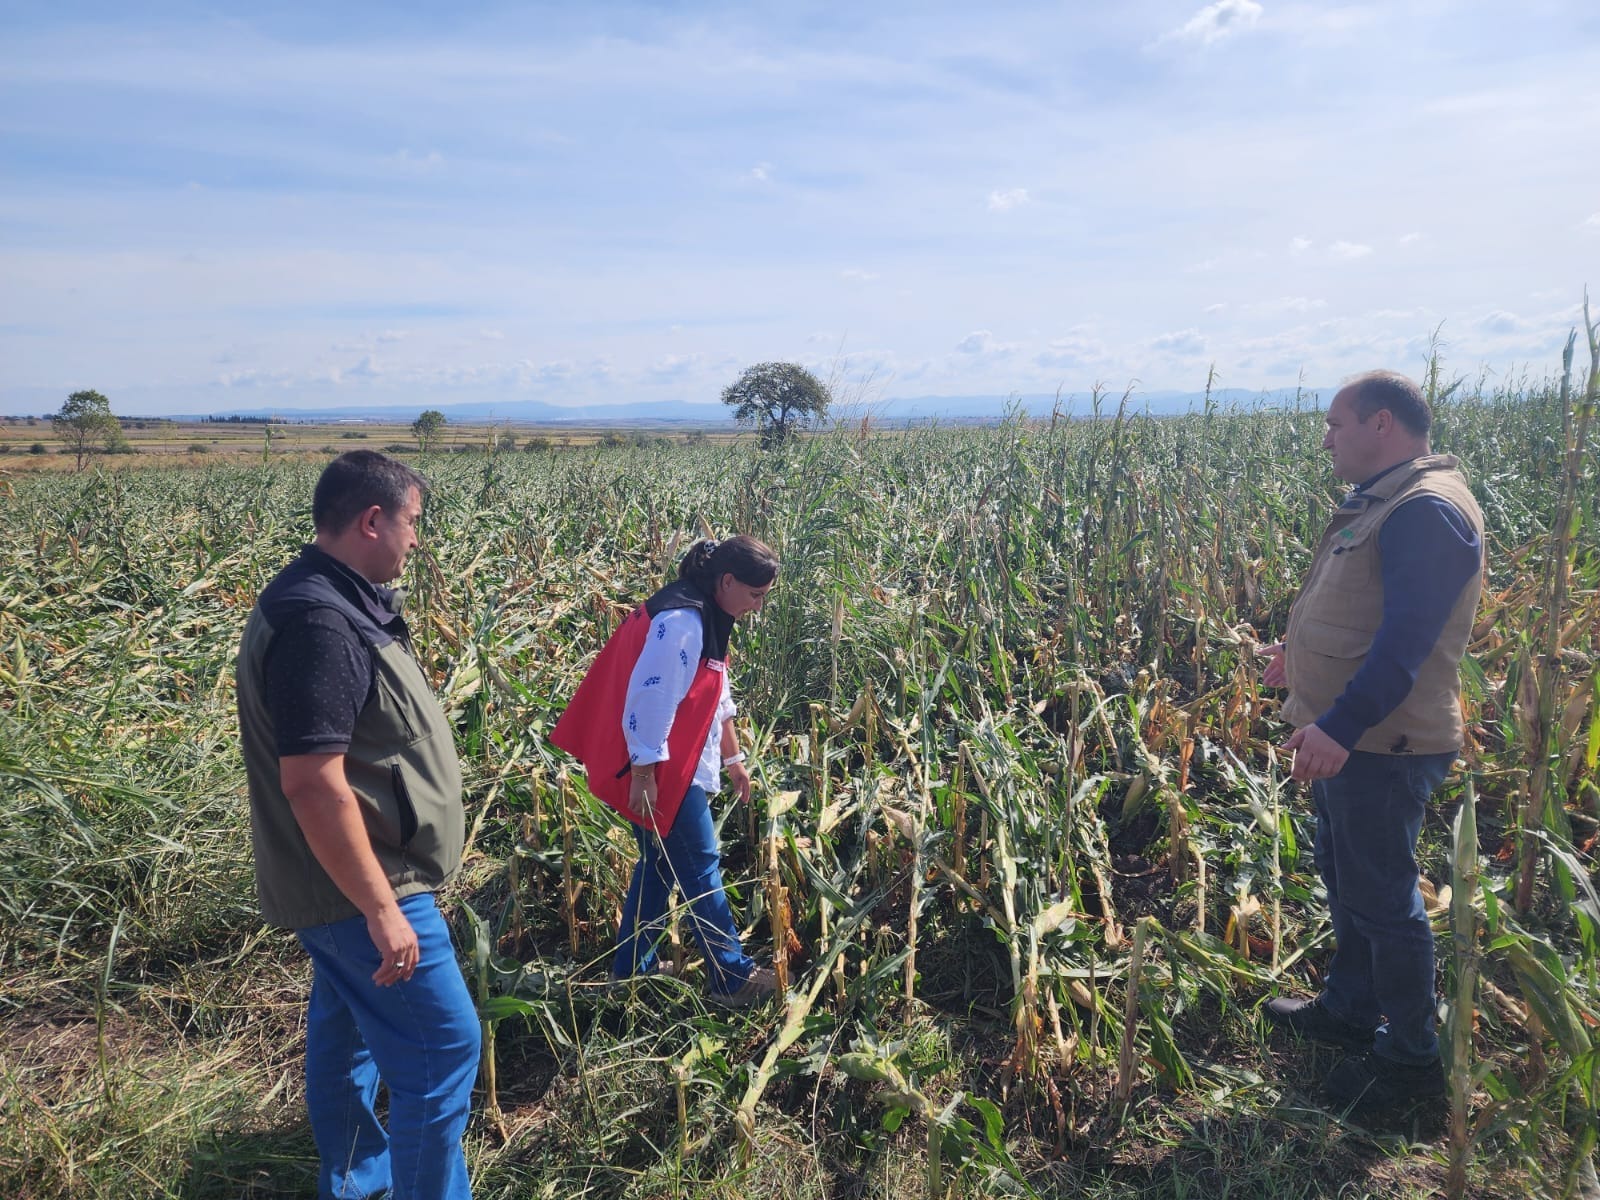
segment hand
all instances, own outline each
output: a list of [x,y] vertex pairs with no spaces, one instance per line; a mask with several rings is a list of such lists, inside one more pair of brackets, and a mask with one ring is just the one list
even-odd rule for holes
[[367,918],[368,933],[381,958],[379,969],[371,976],[375,984],[385,987],[411,979],[420,961],[420,949],[417,935],[407,919],[396,904],[392,903],[381,908]]
[[1258,647],[1257,655],[1266,656],[1269,660],[1262,672],[1262,681],[1265,686],[1276,688],[1286,686],[1287,681],[1284,643],[1280,642],[1274,644]]
[[1292,779],[1303,783],[1332,777],[1341,771],[1350,753],[1314,723],[1298,729],[1281,748],[1285,751],[1293,753]]
[[648,772],[634,771],[630,772],[630,781],[628,805],[629,810],[641,823],[652,823],[658,794],[658,785],[654,768],[652,764]]
[[740,761],[730,764],[724,768],[728,780],[739,802],[749,803],[751,792],[751,778],[744,762]]

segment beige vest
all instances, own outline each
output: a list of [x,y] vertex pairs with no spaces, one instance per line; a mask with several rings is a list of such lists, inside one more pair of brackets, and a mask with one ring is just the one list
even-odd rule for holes
[[[1352,494],[1335,514],[1321,540],[1304,585],[1290,612],[1285,657],[1289,694],[1281,715],[1298,728],[1312,723],[1329,710],[1361,666],[1382,620],[1383,600],[1378,531],[1403,502],[1423,495],[1438,496],[1452,505],[1482,537],[1483,517],[1453,456],[1428,454],[1396,468],[1366,491]],[[1481,588],[1481,570],[1463,588],[1432,651],[1422,665],[1412,691],[1388,717],[1365,733],[1355,748],[1374,753],[1440,753],[1460,748],[1463,736],[1458,666],[1467,645]]]

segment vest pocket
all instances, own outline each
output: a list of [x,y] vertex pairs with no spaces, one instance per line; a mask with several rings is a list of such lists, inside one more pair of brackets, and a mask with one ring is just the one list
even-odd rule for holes
[[1353,659],[1363,657],[1371,647],[1375,632],[1330,624],[1313,619],[1302,619],[1298,624],[1293,641],[1315,654],[1337,659]]

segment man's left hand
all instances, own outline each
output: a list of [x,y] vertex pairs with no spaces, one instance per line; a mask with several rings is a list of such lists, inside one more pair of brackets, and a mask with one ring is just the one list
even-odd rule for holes
[[728,765],[725,769],[726,776],[738,800],[745,803],[749,803],[751,791],[751,777],[743,761]]
[[1298,729],[1281,748],[1293,754],[1292,779],[1307,783],[1332,777],[1341,771],[1349,756],[1349,752],[1314,723]]

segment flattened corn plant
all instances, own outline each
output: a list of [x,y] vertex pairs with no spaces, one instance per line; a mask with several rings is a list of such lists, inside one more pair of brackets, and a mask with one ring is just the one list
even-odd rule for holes
[[[1326,941],[1304,802],[1275,762],[1277,697],[1260,689],[1256,646],[1276,638],[1335,494],[1320,455],[1321,410],[1222,410],[1157,420],[1098,396],[1088,410],[976,429],[837,430],[765,453],[750,445],[654,443],[542,454],[432,455],[424,544],[406,580],[416,644],[454,722],[469,784],[469,859],[453,900],[492,1048],[485,1075],[492,1128],[473,1144],[480,1177],[512,1194],[536,1177],[607,1194],[707,1190],[738,1177],[809,1194],[912,1129],[919,1191],[1025,1192],[1051,1178],[1047,1161],[1092,1160],[1141,1103],[1160,1093],[1249,1106],[1260,1088],[1213,1058],[1195,1031],[1307,977]],[[30,1007],[93,1013],[102,1032],[124,1019],[235,1040],[254,960],[278,953],[289,985],[300,967],[253,917],[245,803],[232,719],[231,657],[255,592],[308,535],[314,465],[274,459],[260,466],[18,480],[0,512],[0,968],[0,1019],[20,1030]],[[1459,1176],[1582,1180],[1600,1107],[1600,906],[1594,905],[1600,550],[1583,404],[1595,404],[1588,387],[1536,382],[1440,397],[1436,448],[1465,458],[1489,523],[1489,580],[1467,670],[1472,735],[1461,780],[1475,781],[1481,861],[1457,839],[1453,876],[1478,888],[1455,1004],[1480,1015],[1477,1029],[1453,1019]],[[734,671],[757,780],[755,805],[724,817],[725,866],[754,943],[776,957],[789,991],[782,1008],[730,1022],[703,1009],[692,984],[642,984],[619,997],[601,986],[634,849],[544,737],[608,633],[699,535],[738,532],[771,542],[785,565],[767,610],[736,638]],[[8,1082],[0,1164],[24,1189],[105,1187],[114,1165],[73,1145],[125,1122],[136,1062],[100,1057],[101,1098],[82,1109],[19,1049]],[[199,1109],[144,1089],[142,1103],[184,1115],[141,1144],[142,1172],[161,1175],[217,1131],[267,1119],[236,1095]],[[755,1149],[771,1131],[813,1145],[814,1176],[776,1178]],[[569,1142],[542,1141],[531,1112],[570,1101]],[[1519,848],[1536,884],[1525,902],[1513,895]],[[1436,837],[1427,866],[1445,884],[1451,855]],[[1551,548],[1567,566],[1552,592]]]

